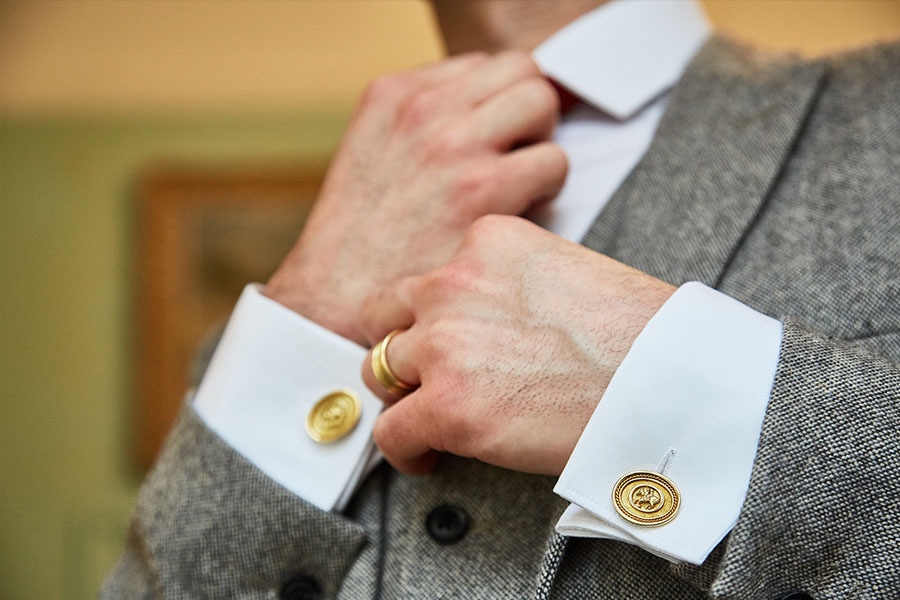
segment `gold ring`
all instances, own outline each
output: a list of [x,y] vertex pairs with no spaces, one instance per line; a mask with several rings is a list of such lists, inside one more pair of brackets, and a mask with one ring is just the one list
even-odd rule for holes
[[394,336],[403,330],[398,329],[391,332],[373,348],[372,357],[372,370],[376,379],[387,392],[400,396],[405,396],[417,387],[407,383],[396,376],[388,364],[386,355],[388,345]]

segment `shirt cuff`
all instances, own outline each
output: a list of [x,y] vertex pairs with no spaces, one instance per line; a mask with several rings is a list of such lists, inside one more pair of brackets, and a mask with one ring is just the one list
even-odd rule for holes
[[[746,495],[761,428],[778,361],[783,324],[701,284],[691,282],[680,287],[644,328],[609,384],[555,487],[556,493],[573,503],[560,519],[556,529],[563,535],[617,539],[632,543],[671,561],[700,564],[734,526]],[[613,491],[619,479],[631,471],[655,471],[668,477],[679,489],[680,506],[673,520],[656,527],[639,526],[623,519],[614,508]]]
[[[382,407],[382,402],[369,392],[361,379],[360,366],[366,355],[365,349],[342,337],[309,321],[261,294],[256,285],[249,285],[243,291],[194,399],[194,408],[205,424],[268,476],[305,500],[326,511],[342,510],[365,473],[379,459],[370,434]],[[317,443],[306,433],[306,416],[318,400],[331,392],[345,389],[353,391],[361,400],[362,410],[358,424],[346,437],[328,444]]]

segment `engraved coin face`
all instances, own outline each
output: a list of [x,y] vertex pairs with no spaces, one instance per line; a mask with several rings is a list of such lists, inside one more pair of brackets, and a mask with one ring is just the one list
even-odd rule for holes
[[306,430],[312,439],[320,443],[328,443],[336,441],[346,436],[354,429],[358,422],[361,414],[361,403],[356,394],[349,390],[338,390],[323,397],[314,405],[308,414],[306,422]]
[[674,519],[680,505],[680,493],[672,481],[656,472],[640,471],[627,474],[618,480],[613,491],[613,502],[616,510],[621,517],[632,523],[643,526],[660,526]]
[[632,507],[642,512],[648,513],[652,513],[657,511],[662,501],[662,496],[659,489],[651,485],[640,485],[635,487],[629,497],[629,501]]

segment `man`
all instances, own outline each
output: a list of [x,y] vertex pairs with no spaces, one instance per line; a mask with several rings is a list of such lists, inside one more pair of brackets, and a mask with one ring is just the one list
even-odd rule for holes
[[[126,553],[103,589],[106,597],[526,597],[775,598],[890,597],[900,591],[897,446],[900,441],[900,210],[900,47],[887,45],[825,63],[764,55],[707,35],[694,4],[627,2],[524,2],[450,0],[434,4],[450,51],[532,49],[540,68],[522,53],[468,54],[375,82],[359,105],[303,235],[266,287],[245,292],[202,385],[141,493]],[[583,101],[556,124],[557,98],[545,74]],[[394,469],[372,457],[370,435]],[[528,222],[543,224],[583,247]]]

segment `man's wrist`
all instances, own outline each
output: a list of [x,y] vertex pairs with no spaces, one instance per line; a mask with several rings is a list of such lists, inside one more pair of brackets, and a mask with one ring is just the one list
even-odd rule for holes
[[[556,486],[556,492],[585,511],[568,511],[575,519],[560,521],[559,529],[567,534],[628,539],[661,556],[699,565],[734,524],[745,497],[763,419],[777,367],[782,333],[782,324],[702,284],[683,284],[643,331],[615,375],[588,424]],[[614,507],[611,491],[623,475],[635,471],[654,471],[669,477],[679,489],[682,502],[677,516],[664,526],[647,528],[625,521]],[[601,525],[595,530],[588,524],[587,512]]]
[[323,277],[315,277],[300,268],[288,273],[289,268],[281,267],[261,290],[263,295],[312,322],[356,343],[364,345],[364,339],[358,326],[358,309],[349,305],[346,297],[355,295],[334,291],[327,286]]
[[[238,303],[194,398],[194,409],[204,423],[234,449],[270,477],[294,493],[324,510],[340,510],[363,475],[372,455],[371,432],[374,422],[382,407],[380,402],[365,390],[358,370],[366,350],[305,319],[261,294],[257,286],[247,286]],[[310,411],[321,398],[335,391],[350,389],[362,403],[360,422],[343,439],[324,447],[302,429]]]

